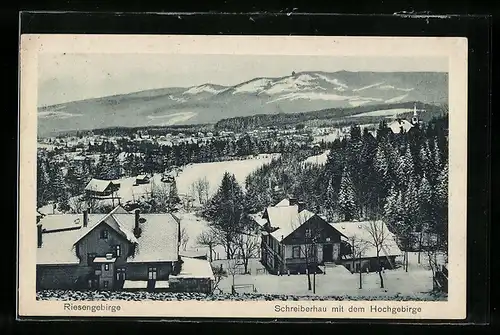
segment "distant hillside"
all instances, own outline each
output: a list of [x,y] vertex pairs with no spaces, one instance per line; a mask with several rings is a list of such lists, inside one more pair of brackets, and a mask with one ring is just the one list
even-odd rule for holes
[[238,117],[221,120],[215,124],[215,130],[239,131],[248,130],[259,127],[276,127],[306,123],[313,121],[321,121],[315,123],[344,125],[351,124],[365,124],[378,123],[384,119],[391,119],[397,116],[403,118],[409,119],[413,114],[414,104],[417,107],[419,119],[424,121],[428,121],[435,117],[443,115],[444,111],[444,107],[435,105],[425,104],[418,102],[407,102],[401,103],[361,106],[346,108],[333,108],[303,113],[285,114],[263,114],[244,117]]
[[214,123],[228,118],[253,116],[257,114],[286,114],[322,110],[338,110],[352,107],[377,106],[416,101],[428,104],[442,104],[448,102],[448,73],[420,72],[400,72],[396,73],[376,72],[353,72],[341,71],[332,73],[322,72],[301,72],[278,78],[256,78],[230,87],[211,84],[207,84],[186,88],[166,88],[72,102],[39,108],[38,113],[39,126],[38,131],[40,136],[71,130],[84,130],[114,127],[134,127],[188,125]]

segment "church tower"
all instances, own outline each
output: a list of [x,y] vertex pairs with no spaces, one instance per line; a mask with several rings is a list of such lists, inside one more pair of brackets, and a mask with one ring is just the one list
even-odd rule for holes
[[414,105],[414,109],[413,116],[411,120],[411,124],[414,125],[418,124],[419,122],[418,116],[417,112],[416,103]]

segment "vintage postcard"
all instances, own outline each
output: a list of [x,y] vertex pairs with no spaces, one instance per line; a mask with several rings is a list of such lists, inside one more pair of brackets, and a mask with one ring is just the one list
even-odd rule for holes
[[462,319],[466,317],[467,39],[459,38],[397,37],[53,35],[22,35],[20,47],[20,163],[18,309],[20,316],[84,317],[88,316],[250,318]]

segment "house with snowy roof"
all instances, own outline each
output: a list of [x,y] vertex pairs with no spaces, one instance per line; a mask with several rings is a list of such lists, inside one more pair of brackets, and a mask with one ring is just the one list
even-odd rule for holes
[[339,258],[340,245],[343,234],[331,225],[322,217],[304,208],[304,204],[294,199],[284,199],[275,205],[268,207],[261,216],[254,217],[255,222],[262,227],[261,244],[261,261],[268,269],[270,273],[280,274],[289,273],[305,273],[306,270],[317,271],[318,265],[329,263],[335,263]]
[[[87,289],[110,290],[148,290],[169,289],[171,276],[176,276],[183,273],[182,267],[183,259],[179,254],[180,238],[180,220],[171,213],[159,214],[141,214],[138,209],[132,214],[120,206],[116,206],[109,214],[89,214],[86,210],[81,214],[46,215],[37,225],[37,244],[36,267],[37,289]],[[213,273],[205,271],[204,276],[198,273],[196,278],[176,278],[176,289],[182,290],[183,283],[188,283],[192,290],[207,292],[211,290]]]
[[406,133],[412,130],[417,125],[421,123],[418,117],[418,111],[416,105],[417,104],[414,104],[413,115],[410,121],[398,117],[390,123],[389,122],[388,126],[394,134]]
[[111,196],[112,194],[120,189],[120,184],[114,182],[110,180],[104,180],[93,178],[88,183],[85,188],[85,192],[86,192],[88,196],[95,197],[100,197]]
[[[385,269],[394,269],[396,257],[401,256],[402,252],[399,248],[397,244],[395,235],[388,229],[386,224],[380,220],[375,221],[354,221],[333,223],[332,226],[342,233],[343,237],[341,243],[340,256],[338,262],[343,265],[352,272],[369,272],[378,271],[379,267],[379,260],[381,266]],[[377,259],[377,248],[380,251]],[[375,225],[375,229],[371,228],[371,225]],[[374,238],[378,241],[375,243]],[[378,248],[374,246],[378,244]]]

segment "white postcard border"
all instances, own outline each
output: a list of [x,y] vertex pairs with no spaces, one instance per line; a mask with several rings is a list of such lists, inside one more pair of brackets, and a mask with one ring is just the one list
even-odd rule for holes
[[[129,35],[22,35],[20,50],[20,77],[21,81],[20,104],[19,182],[18,263],[18,316],[52,316],[73,317],[96,316],[144,317],[271,318],[357,318],[406,319],[462,319],[466,317],[466,251],[467,113],[467,39],[451,37],[353,37],[273,36]],[[114,301],[99,302],[95,301],[66,302],[58,301],[37,301],[35,289],[36,275],[36,231],[35,227],[36,203],[37,75],[37,57],[39,53],[137,53],[139,49],[141,53],[215,54],[270,55],[394,56],[429,57],[447,57],[449,61],[449,223],[454,226],[449,231],[449,288],[448,301],[429,302],[411,301],[188,301],[144,301],[140,302]],[[370,306],[421,308],[417,314],[407,313],[373,312]],[[276,306],[298,307],[298,311],[278,312]],[[313,308],[327,307],[327,312],[306,312],[304,308]],[[348,312],[349,306],[364,307],[365,312]],[[333,312],[331,308],[344,306],[344,312]],[[86,307],[66,308],[67,302]]]

